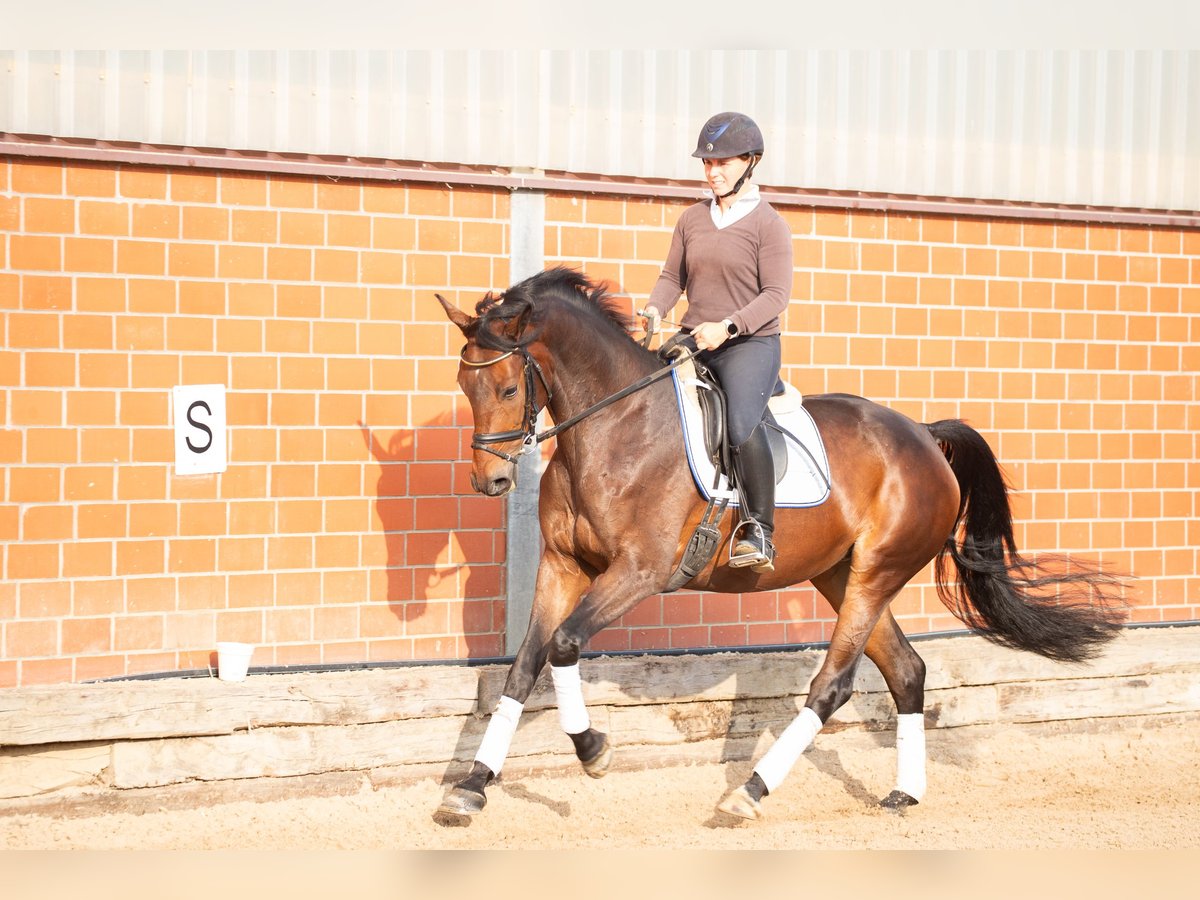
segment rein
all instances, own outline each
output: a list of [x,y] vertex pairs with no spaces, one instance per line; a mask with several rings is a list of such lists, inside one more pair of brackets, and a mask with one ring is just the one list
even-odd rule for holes
[[[533,452],[537,445],[561,433],[586,418],[616,402],[668,376],[677,367],[694,356],[696,351],[686,350],[678,355],[665,367],[619,390],[573,416],[539,433],[536,429],[536,418],[541,409],[548,406],[553,395],[540,366],[523,346],[492,359],[478,362],[467,361],[460,353],[460,359],[463,364],[474,367],[488,367],[518,353],[522,356],[525,387],[525,411],[523,427],[503,432],[473,434],[471,447],[491,453],[513,464],[518,463],[519,456]],[[522,439],[523,447],[516,456],[491,448],[489,444],[508,442]],[[546,403],[541,407],[536,407],[534,378],[535,372],[546,393]]]

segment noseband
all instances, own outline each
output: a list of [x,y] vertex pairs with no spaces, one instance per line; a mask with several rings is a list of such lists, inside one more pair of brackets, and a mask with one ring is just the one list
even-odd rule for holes
[[[549,403],[553,395],[541,367],[524,347],[518,347],[490,360],[476,362],[465,359],[466,346],[459,357],[463,365],[479,368],[488,367],[504,360],[518,352],[523,359],[523,371],[525,391],[525,408],[523,418],[523,427],[508,431],[493,433],[473,433],[471,447],[493,454],[513,464],[517,464],[520,456],[533,452],[537,446],[536,419],[542,408]],[[507,442],[521,440],[523,444],[522,449],[515,455],[494,449],[487,445]],[[535,376],[541,383],[546,395],[546,402],[541,407],[537,406],[535,398]]]

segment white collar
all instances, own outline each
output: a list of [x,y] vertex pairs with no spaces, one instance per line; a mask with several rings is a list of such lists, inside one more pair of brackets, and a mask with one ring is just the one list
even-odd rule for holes
[[756,184],[750,183],[740,197],[738,197],[728,211],[723,214],[714,194],[711,190],[705,190],[705,195],[711,199],[710,212],[712,220],[718,229],[722,229],[731,225],[748,215],[760,203],[759,189]]

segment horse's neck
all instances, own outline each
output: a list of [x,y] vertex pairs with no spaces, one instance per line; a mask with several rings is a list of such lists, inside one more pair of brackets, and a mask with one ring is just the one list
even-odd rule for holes
[[[554,393],[549,410],[556,423],[563,423],[656,370],[651,357],[641,354],[637,347],[622,348],[605,356],[598,356],[593,352],[581,351],[576,344],[574,351],[569,345],[553,352]],[[590,419],[584,418],[579,426],[586,424]],[[580,363],[580,359],[592,361]]]

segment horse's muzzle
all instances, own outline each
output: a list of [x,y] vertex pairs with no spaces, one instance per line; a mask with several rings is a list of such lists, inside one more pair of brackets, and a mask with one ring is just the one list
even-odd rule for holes
[[497,475],[486,478],[482,483],[473,471],[470,478],[472,486],[476,491],[490,497],[497,497],[505,495],[513,490],[516,484],[515,478],[507,475]]

